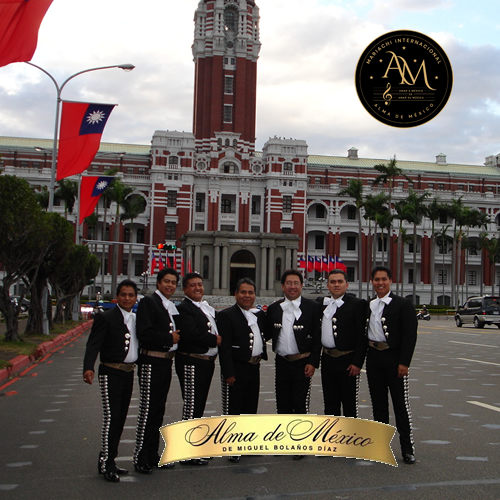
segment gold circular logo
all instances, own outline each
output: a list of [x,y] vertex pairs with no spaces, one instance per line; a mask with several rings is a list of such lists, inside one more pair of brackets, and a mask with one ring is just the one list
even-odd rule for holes
[[453,76],[450,61],[442,48],[428,36],[417,32],[406,30],[399,30],[384,34],[372,42],[361,55],[356,68],[355,81],[358,97],[365,108],[374,118],[387,125],[403,128],[407,128],[421,125],[431,120],[444,108],[452,92]]

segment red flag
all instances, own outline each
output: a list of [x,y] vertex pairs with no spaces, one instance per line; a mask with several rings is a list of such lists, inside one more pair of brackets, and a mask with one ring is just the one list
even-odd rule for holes
[[15,62],[21,62],[30,61],[32,58],[37,46],[39,28],[46,12],[52,3],[52,0],[0,0],[0,67]]
[[307,272],[312,272],[314,269],[314,259],[312,256],[308,256],[307,261]]
[[152,252],[151,269],[151,276],[153,276],[156,268],[158,264],[156,258],[154,250]]
[[301,268],[306,268],[306,262],[304,258],[300,256],[299,261],[298,267]]
[[329,264],[328,262],[328,258],[327,256],[323,256],[322,259],[322,271],[324,272],[328,272],[328,268]]
[[79,224],[81,225],[84,219],[92,214],[102,194],[109,186],[114,179],[114,177],[99,176],[86,176],[81,179],[80,193]]
[[334,267],[335,269],[339,269],[345,272],[347,272],[347,267],[340,258],[335,255],[335,263]]
[[102,134],[108,118],[115,105],[103,104],[95,104],[63,101],[60,136],[59,137],[59,149],[57,163],[57,180],[81,173],[87,169],[98,151]]
[[322,260],[319,256],[315,256],[314,259],[314,270],[321,272],[322,270]]
[[166,267],[171,268],[172,268],[172,267],[170,259],[168,255],[168,251],[167,250],[165,254],[166,260]]
[[330,255],[328,259],[329,259],[328,266],[328,271],[330,271],[334,269],[335,267],[335,259]]
[[184,259],[182,254],[181,253],[180,270],[182,276],[186,275],[185,274],[184,265]]

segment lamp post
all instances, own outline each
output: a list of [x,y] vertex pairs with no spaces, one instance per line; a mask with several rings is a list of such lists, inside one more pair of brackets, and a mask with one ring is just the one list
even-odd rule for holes
[[53,82],[56,88],[57,93],[56,98],[56,107],[54,133],[53,144],[53,150],[51,168],[51,174],[49,190],[49,200],[48,211],[53,212],[53,204],[55,185],[57,154],[57,144],[59,120],[61,97],[61,93],[66,84],[72,79],[81,74],[99,70],[117,68],[122,69],[125,71],[131,71],[136,67],[131,64],[124,64],[90,68],[76,73],[67,78],[60,86],[52,75],[47,71],[41,67],[31,62],[26,61],[26,63],[44,72]]

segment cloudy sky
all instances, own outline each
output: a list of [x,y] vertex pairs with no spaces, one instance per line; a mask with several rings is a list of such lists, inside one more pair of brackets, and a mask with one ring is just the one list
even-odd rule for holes
[[[485,156],[500,153],[500,3],[486,0],[375,0],[260,0],[260,28],[262,47],[258,64],[257,148],[261,150],[266,139],[276,136],[307,140],[310,154],[345,155],[350,147],[358,148],[360,157],[387,159],[395,155],[402,160],[435,161],[436,154],[445,153],[450,163],[483,164]],[[148,145],[155,130],[192,131],[193,86],[194,70],[191,49],[197,0],[86,0],[82,2],[54,0],[42,23],[37,50],[32,61],[52,74],[60,84],[70,75],[88,68],[131,62],[137,67],[129,73],[114,69],[81,75],[67,84],[61,96],[67,100],[118,103],[107,124],[102,141]],[[430,122],[419,127],[398,129],[381,124],[369,115],[359,102],[354,85],[354,73],[359,57],[368,44],[384,33],[400,29],[408,29],[424,33],[437,41],[449,56],[454,76],[453,92],[444,110]],[[53,134],[56,86],[42,72],[23,63],[15,63],[0,69],[0,136],[51,138]]]

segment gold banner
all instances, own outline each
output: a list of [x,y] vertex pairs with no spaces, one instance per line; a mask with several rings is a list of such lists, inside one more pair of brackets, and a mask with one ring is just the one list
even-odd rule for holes
[[377,461],[398,466],[389,444],[395,432],[395,427],[374,421],[343,417],[308,415],[242,415],[201,418],[178,422],[162,427],[160,431],[166,444],[159,465],[182,460],[203,457],[243,455],[319,455],[351,457]]

